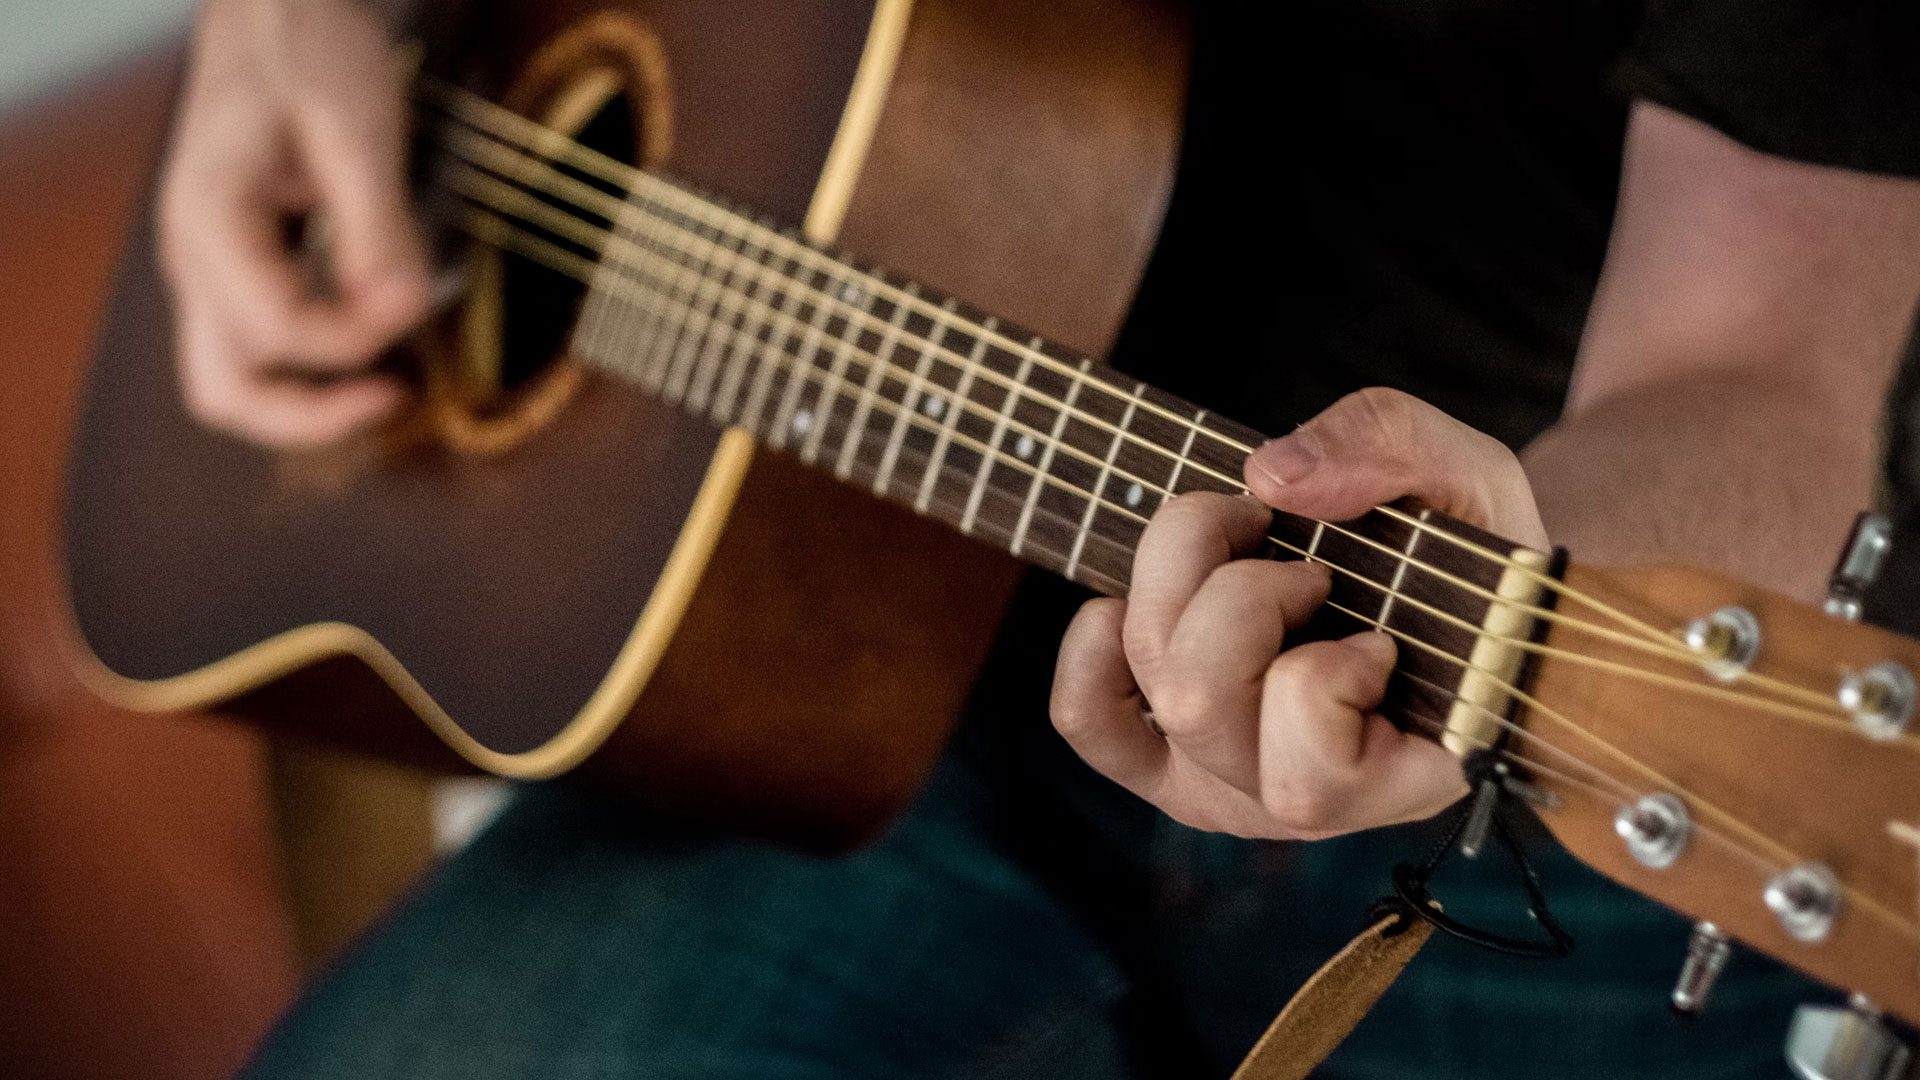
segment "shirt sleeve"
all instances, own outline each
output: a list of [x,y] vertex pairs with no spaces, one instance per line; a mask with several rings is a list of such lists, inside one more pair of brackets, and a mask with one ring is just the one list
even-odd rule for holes
[[1920,177],[1920,0],[1647,0],[1638,36],[1615,73],[1621,90],[1701,120],[1756,150],[1818,164]]

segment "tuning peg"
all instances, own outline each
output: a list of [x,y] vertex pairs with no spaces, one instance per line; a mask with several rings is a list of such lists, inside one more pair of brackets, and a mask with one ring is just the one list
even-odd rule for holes
[[1703,668],[1714,678],[1724,681],[1734,681],[1751,669],[1760,647],[1761,631],[1757,618],[1744,608],[1729,606],[1688,622],[1682,632],[1684,645],[1698,657]]
[[1892,529],[1890,520],[1881,514],[1867,510],[1858,515],[1830,578],[1825,610],[1828,614],[1850,621],[1858,621],[1862,615],[1864,594],[1880,573],[1891,545]]
[[1461,854],[1468,858],[1476,858],[1484,848],[1492,825],[1494,812],[1502,795],[1510,796],[1537,809],[1556,809],[1560,804],[1558,795],[1518,778],[1505,762],[1494,761],[1481,768],[1470,768],[1469,775],[1474,776],[1472,801],[1459,840]]
[[1889,661],[1847,675],[1839,685],[1836,696],[1838,702],[1851,716],[1857,728],[1869,737],[1882,740],[1896,739],[1905,733],[1914,713],[1920,695],[1913,677],[1902,665]]
[[1894,1080],[1905,1075],[1911,1058],[1911,1049],[1882,1022],[1879,1010],[1863,996],[1855,993],[1846,1007],[1804,1005],[1797,1009],[1789,1029],[1784,1053],[1792,1072],[1802,1080]]
[[1684,962],[1671,995],[1671,1005],[1676,1012],[1686,1015],[1699,1013],[1731,954],[1731,942],[1712,922],[1702,921],[1695,924]]

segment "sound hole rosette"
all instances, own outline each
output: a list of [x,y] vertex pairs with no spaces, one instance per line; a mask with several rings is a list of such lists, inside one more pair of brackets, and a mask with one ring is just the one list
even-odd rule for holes
[[[458,452],[484,456],[502,453],[518,445],[560,413],[583,383],[583,372],[566,351],[578,313],[579,282],[552,282],[572,299],[562,314],[546,303],[541,310],[550,338],[528,364],[527,346],[513,324],[521,279],[547,274],[543,267],[521,266],[497,249],[477,242],[466,248],[462,264],[467,293],[451,318],[424,339],[422,351],[422,412],[437,441]],[[639,167],[657,166],[666,159],[673,139],[669,72],[661,41],[644,23],[623,12],[601,12],[572,24],[538,48],[499,98],[501,105],[564,136],[593,145],[592,127],[618,131],[613,143],[593,147]]]

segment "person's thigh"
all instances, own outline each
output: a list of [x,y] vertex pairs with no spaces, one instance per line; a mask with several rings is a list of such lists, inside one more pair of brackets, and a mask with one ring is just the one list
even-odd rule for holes
[[563,788],[533,788],[317,984],[269,1038],[244,1076],[252,1080],[567,1078],[705,1078],[1118,1077],[1126,1071],[1109,1015],[1121,978],[1074,920],[986,842],[975,827],[979,794],[949,765],[911,815],[873,847],[830,860],[636,821]]

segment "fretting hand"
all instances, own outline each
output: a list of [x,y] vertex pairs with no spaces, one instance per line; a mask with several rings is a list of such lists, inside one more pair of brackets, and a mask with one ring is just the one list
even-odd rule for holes
[[1247,558],[1265,534],[1271,507],[1322,520],[1349,520],[1380,504],[1408,495],[1523,544],[1545,549],[1546,538],[1525,473],[1505,446],[1405,394],[1376,389],[1349,395],[1293,434],[1260,447],[1249,459],[1244,480],[1254,495],[1189,494],[1172,500],[1153,517],[1140,541],[1128,600],[1094,599],[1079,612],[1063,640],[1052,696],[1052,718],[1063,736],[1093,767],[1188,825],[1250,837],[1312,839],[1432,816],[1466,791],[1458,761],[1434,743],[1401,732],[1377,712],[1397,652],[1390,638],[1375,632],[1283,649],[1286,634],[1304,622],[1327,597],[1330,572],[1318,565]]
[[[426,310],[429,272],[403,191],[405,128],[403,90],[388,39],[374,13],[354,0],[209,0],[203,7],[181,118],[164,175],[159,218],[161,261],[176,300],[177,355],[183,391],[190,413],[208,426],[278,447],[311,447],[336,441],[389,416],[405,398],[401,383],[374,370],[374,362]],[[330,289],[317,290],[288,245],[287,222],[300,215],[324,224]]]

